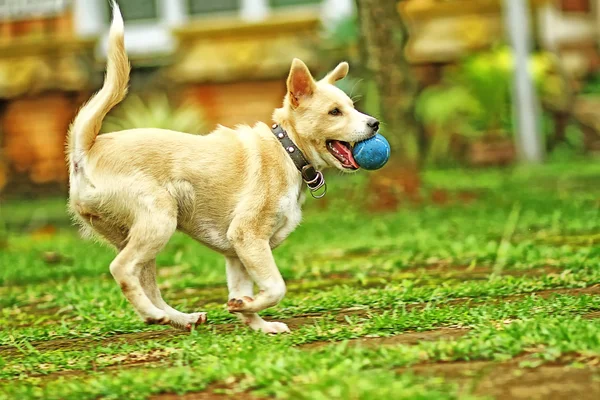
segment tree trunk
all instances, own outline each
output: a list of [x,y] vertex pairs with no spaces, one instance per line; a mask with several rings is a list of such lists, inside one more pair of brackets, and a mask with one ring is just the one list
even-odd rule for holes
[[391,143],[393,161],[402,163],[404,167],[415,168],[419,160],[418,128],[414,118],[414,98],[419,88],[404,54],[404,49],[407,38],[407,31],[404,23],[401,19],[397,8],[398,0],[356,0],[360,38],[361,58],[365,62],[368,75],[375,83],[379,97],[379,108],[383,127],[382,131]]

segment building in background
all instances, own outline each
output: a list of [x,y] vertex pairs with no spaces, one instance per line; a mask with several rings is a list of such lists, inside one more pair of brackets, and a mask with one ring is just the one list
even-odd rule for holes
[[66,178],[64,163],[64,136],[71,119],[80,102],[80,96],[93,86],[95,38],[79,38],[75,33],[71,2],[54,0],[36,1],[8,1],[0,2],[0,141],[2,145],[0,156],[0,188],[9,183],[44,185],[48,183],[64,182]]
[[[408,21],[410,38],[407,48],[407,56],[415,65],[441,64],[450,63],[469,53],[486,49],[498,43],[503,37],[504,29],[502,0],[410,0],[398,3],[401,16]],[[539,46],[557,52],[566,68],[575,75],[581,76],[597,68],[600,33],[599,25],[600,0],[530,0],[533,15],[535,39]]]

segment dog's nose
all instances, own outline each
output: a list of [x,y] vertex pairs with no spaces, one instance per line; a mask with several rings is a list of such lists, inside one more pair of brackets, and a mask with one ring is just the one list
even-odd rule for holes
[[379,122],[377,119],[373,118],[372,118],[367,122],[367,126],[371,128],[374,132],[378,131],[379,127]]

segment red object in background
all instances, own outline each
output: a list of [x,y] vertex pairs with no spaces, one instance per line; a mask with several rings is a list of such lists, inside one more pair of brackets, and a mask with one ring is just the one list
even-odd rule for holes
[[591,0],[561,0],[559,4],[560,4],[560,9],[564,12],[587,13],[591,12],[592,7],[591,6]]

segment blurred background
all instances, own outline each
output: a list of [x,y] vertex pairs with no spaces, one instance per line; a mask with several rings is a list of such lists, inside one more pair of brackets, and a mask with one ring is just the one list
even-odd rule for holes
[[[151,126],[205,134],[219,123],[228,126],[259,121],[269,123],[273,109],[280,106],[285,92],[285,80],[293,56],[303,59],[319,79],[342,59],[351,62],[350,75],[338,84],[356,101],[356,107],[383,120],[382,132],[392,143],[394,159],[384,170],[354,179],[367,181],[377,210],[397,208],[404,198],[421,198],[422,171],[452,169],[468,171],[484,168],[510,168],[523,163],[549,163],[583,159],[592,162],[600,149],[600,76],[599,72],[600,0],[477,0],[119,0],[126,25],[126,46],[132,62],[131,95],[105,120],[104,131]],[[0,5],[0,191],[2,226],[9,231],[14,227],[43,226],[66,220],[64,207],[68,181],[64,158],[65,134],[76,111],[102,83],[110,15],[108,0],[1,0]],[[526,79],[513,86],[519,59],[512,49],[521,46],[527,53],[520,68]],[[446,194],[434,191],[431,198],[444,201]],[[354,193],[347,198],[358,199],[364,194]]]

